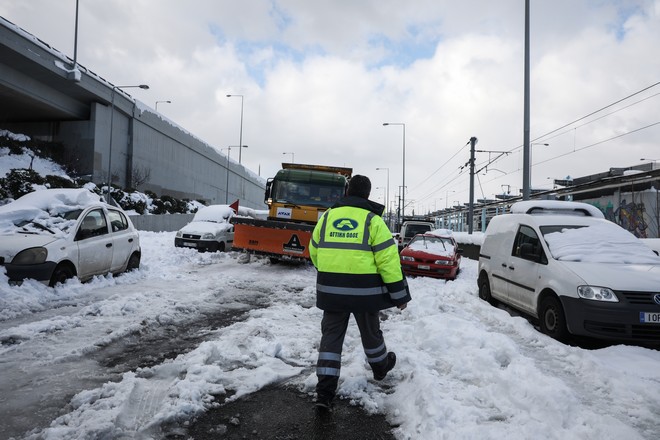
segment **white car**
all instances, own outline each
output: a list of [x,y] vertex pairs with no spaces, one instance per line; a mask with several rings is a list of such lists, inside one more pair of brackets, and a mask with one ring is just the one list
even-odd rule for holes
[[51,286],[73,277],[86,281],[96,275],[115,274],[139,268],[141,253],[138,233],[123,211],[102,201],[100,196],[86,189],[47,189],[32,192],[0,208],[0,270],[4,268],[10,282],[19,282],[27,278],[35,279]]
[[593,206],[584,203],[553,201],[526,201],[512,204],[511,213],[494,217],[487,227],[480,252],[478,276],[479,296],[484,300],[494,303],[500,301],[538,319],[541,331],[559,340],[566,340],[570,334],[616,341],[625,341],[656,344],[660,341],[660,257],[629,232],[604,218],[602,212]]
[[229,222],[235,213],[233,209],[227,205],[212,205],[201,208],[194,216],[192,221],[176,233],[175,240],[175,247],[184,247],[193,248],[200,251],[223,252],[232,248],[234,237],[234,225]]

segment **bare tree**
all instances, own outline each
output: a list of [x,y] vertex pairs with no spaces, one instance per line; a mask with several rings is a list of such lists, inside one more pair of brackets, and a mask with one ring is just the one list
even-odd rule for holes
[[150,180],[151,169],[147,167],[133,167],[131,171],[131,181],[133,186],[137,189],[142,185]]

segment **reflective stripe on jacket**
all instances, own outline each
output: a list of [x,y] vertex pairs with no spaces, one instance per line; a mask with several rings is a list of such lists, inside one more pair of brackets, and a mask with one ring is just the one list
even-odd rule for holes
[[333,207],[324,213],[314,229],[309,248],[311,260],[318,270],[317,281],[317,306],[323,310],[355,312],[375,311],[403,304],[410,300],[409,290],[401,268],[397,246],[389,230],[381,217],[374,212],[374,205],[381,206],[357,197],[346,197]]

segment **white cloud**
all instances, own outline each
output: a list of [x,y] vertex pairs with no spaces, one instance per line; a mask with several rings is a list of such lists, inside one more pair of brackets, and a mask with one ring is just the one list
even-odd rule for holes
[[[390,0],[311,2],[301,0],[251,1],[110,0],[80,3],[79,62],[115,84],[149,83],[149,91],[136,90],[132,95],[151,106],[158,100],[173,101],[158,108],[164,115],[219,148],[239,142],[240,105],[225,94],[244,94],[243,142],[250,147],[243,152],[243,163],[266,177],[273,175],[281,161],[291,159],[282,152],[294,151],[296,162],[346,165],[373,178],[376,186],[384,186],[386,177],[374,168],[390,167],[391,196],[401,184],[401,129],[381,126],[383,122],[406,122],[406,198],[421,206],[468,200],[468,174],[458,170],[470,157],[467,149],[443,166],[474,135],[481,150],[510,150],[522,144],[524,2],[511,0],[495,2],[416,1],[407,3]],[[657,0],[589,1],[560,0],[553,2],[531,2],[531,134],[534,138],[656,82],[660,60],[654,55],[660,42],[660,4]],[[656,146],[660,125],[574,153],[572,151],[648,125],[660,111],[659,96],[547,141],[551,146],[533,146],[532,185],[550,187],[549,177],[578,176],[634,164]],[[72,57],[75,2],[5,0],[0,7],[1,15]],[[492,197],[506,183],[518,191],[522,185],[522,156],[517,150],[488,168],[501,170],[479,176],[476,196]],[[483,166],[490,155],[478,152],[476,161]],[[660,92],[655,88],[639,99]]]

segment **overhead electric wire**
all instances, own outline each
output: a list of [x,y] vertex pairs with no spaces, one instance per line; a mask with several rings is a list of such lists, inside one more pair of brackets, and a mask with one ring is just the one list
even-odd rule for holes
[[639,94],[656,86],[660,85],[660,81],[655,83],[628,96],[606,106],[601,108],[571,122],[549,132],[536,138],[535,140],[541,139],[557,131],[561,130],[593,115],[598,113],[619,103]]
[[[648,90],[660,85],[659,81],[601,108],[550,131],[533,139],[532,141],[544,140],[549,140],[547,137],[557,132],[573,125]],[[545,163],[607,142],[622,137],[647,129],[660,124],[659,121],[643,127],[588,145],[543,161],[537,162],[536,164]],[[572,128],[572,130],[588,125],[618,112],[660,95],[660,93],[656,93],[633,103]],[[427,200],[437,192],[445,188],[463,175],[464,166],[461,171],[447,182],[437,185],[425,196],[417,201]],[[436,170],[411,190],[412,192],[425,183],[457,156],[469,143],[469,141]],[[496,158],[491,162],[487,162],[480,170],[487,170],[488,166],[497,162],[507,155]],[[507,152],[512,153],[524,147],[524,145],[520,145],[507,151]],[[500,171],[506,175],[517,172],[521,169],[519,168],[509,172]],[[553,139],[568,132],[568,131],[557,134],[549,139]],[[478,183],[481,185],[480,178]]]

